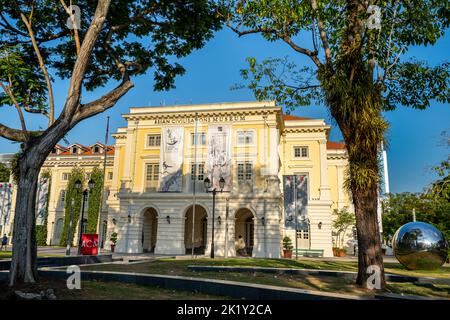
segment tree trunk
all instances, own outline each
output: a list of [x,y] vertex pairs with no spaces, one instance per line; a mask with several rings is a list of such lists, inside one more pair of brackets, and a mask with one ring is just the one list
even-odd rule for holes
[[12,241],[13,249],[12,260],[10,270],[9,285],[13,286],[17,283],[32,283],[36,281],[37,277],[37,251],[35,221],[35,209],[37,185],[40,169],[48,153],[39,149],[39,145],[30,148],[26,148],[21,155],[17,164],[19,172],[18,181],[18,188],[15,206],[14,224]]
[[363,191],[352,191],[353,200],[355,209],[358,243],[358,269],[357,284],[365,288],[378,289],[384,289],[385,283],[383,260],[377,210],[378,197],[377,184]]

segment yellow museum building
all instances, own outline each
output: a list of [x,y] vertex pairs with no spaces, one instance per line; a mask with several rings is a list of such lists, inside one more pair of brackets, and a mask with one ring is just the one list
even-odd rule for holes
[[[210,255],[213,232],[215,256],[237,256],[236,244],[239,236],[243,239],[247,256],[279,258],[282,254],[282,238],[288,235],[300,249],[317,250],[325,256],[332,256],[333,239],[332,232],[333,210],[346,208],[353,212],[353,207],[343,184],[348,161],[344,144],[328,141],[331,127],[323,120],[286,115],[273,101],[264,101],[130,108],[129,113],[123,115],[127,125],[113,133],[115,145],[107,148],[106,194],[98,230],[101,242],[109,249],[109,236],[116,231],[118,240],[115,251],[128,253],[185,254]],[[44,166],[52,171],[52,177],[48,215],[48,244],[58,244],[64,217],[63,209],[64,195],[69,173],[74,166],[82,166],[87,173],[95,166],[103,167],[104,145],[98,143],[88,147],[77,144],[67,147],[58,146],[48,158]],[[210,181],[209,191],[216,189],[214,209],[212,192],[206,192],[205,179]],[[352,233],[349,229],[348,239],[352,239]]]

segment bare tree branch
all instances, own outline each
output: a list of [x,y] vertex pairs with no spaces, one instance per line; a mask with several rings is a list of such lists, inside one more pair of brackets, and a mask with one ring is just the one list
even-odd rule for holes
[[321,67],[321,63],[317,56],[319,52],[308,50],[310,49],[303,48],[294,43],[292,39],[286,34],[274,29],[268,28],[257,28],[246,30],[241,31],[234,27],[227,21],[226,25],[240,37],[245,35],[259,33],[270,33],[275,35],[286,43],[293,49],[297,52],[306,55],[310,57],[317,67]]
[[64,120],[70,123],[80,104],[82,85],[92,51],[107,15],[111,0],[99,0],[97,6],[93,19],[90,26],[87,31],[82,43],[80,50],[80,53],[77,57],[73,70],[66,101],[62,112],[59,119]]
[[69,15],[72,23],[72,26],[74,26],[73,31],[74,29],[74,38],[76,49],[77,55],[79,55],[80,49],[80,41],[78,31],[78,29],[75,22],[75,18],[74,15],[69,9],[66,5],[64,0],[60,0],[61,3],[65,10]]
[[95,115],[104,111],[114,106],[117,101],[131,89],[135,85],[128,79],[126,79],[118,86],[100,98],[86,104],[80,106],[77,111],[72,120],[72,126],[79,122],[85,119]]
[[328,38],[325,29],[325,27],[320,17],[320,15],[318,9],[317,1],[315,0],[311,0],[312,9],[316,12],[317,24],[318,25],[319,33],[325,53],[326,60],[329,65],[332,65],[332,58],[331,51],[329,47]]
[[29,33],[29,36],[32,42],[34,50],[37,56],[41,70],[42,70],[46,81],[48,91],[49,99],[49,127],[54,121],[55,116],[53,91],[50,76],[45,65],[43,58],[41,54],[33,32],[31,24],[31,20],[28,20],[25,15],[21,12],[21,17],[26,26]]
[[[9,140],[19,142],[26,142],[28,139],[28,135],[22,130],[14,129],[0,123],[0,136]],[[34,132],[37,133],[39,132]]]
[[20,106],[10,88],[11,87],[7,87],[1,82],[0,81],[0,85],[6,94],[9,96],[13,103],[18,113],[21,124],[22,130],[26,136],[27,133],[27,130],[25,120]]

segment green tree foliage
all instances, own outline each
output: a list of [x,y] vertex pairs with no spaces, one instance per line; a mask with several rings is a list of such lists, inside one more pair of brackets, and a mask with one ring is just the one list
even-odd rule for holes
[[[215,13],[215,6],[212,1],[202,0],[191,0],[161,1],[146,0],[142,1],[112,1],[106,20],[91,58],[83,84],[88,91],[103,86],[112,79],[120,81],[124,78],[124,67],[130,76],[143,74],[149,69],[154,71],[154,90],[166,90],[174,87],[175,76],[184,74],[185,70],[173,57],[180,58],[203,46],[206,40],[210,39],[214,31],[220,28],[220,20]],[[77,50],[75,36],[82,42],[96,10],[97,1],[79,0],[70,2],[80,8],[80,28],[76,34],[66,26],[68,15],[60,2],[46,1],[37,2],[28,0],[5,0],[0,3],[0,12],[4,18],[0,23],[0,32],[2,36],[0,47],[0,82],[11,83],[11,88],[18,103],[35,110],[48,109],[47,86],[28,35],[28,31],[21,16],[22,12],[30,20],[37,43],[41,46],[41,54],[49,69],[54,70],[57,76],[63,79],[71,78]],[[9,96],[4,91],[0,95],[0,105],[15,105]],[[68,7],[69,1],[65,1]]]
[[[349,168],[345,184],[351,194],[355,210],[358,239],[358,284],[367,287],[367,266],[376,265],[381,269],[381,284],[385,286],[381,247],[377,217],[377,206],[379,175],[379,149],[389,125],[381,113],[402,105],[419,109],[427,108],[433,99],[442,102],[450,102],[450,74],[448,61],[437,62],[433,65],[414,59],[405,59],[404,53],[412,46],[435,45],[450,23],[450,10],[447,0],[390,0],[386,1],[330,0],[223,0],[221,14],[226,21],[226,25],[240,37],[252,34],[259,34],[269,42],[280,41],[292,49],[293,56],[282,58],[269,58],[260,62],[252,57],[248,58],[248,67],[241,71],[244,82],[242,86],[251,89],[257,99],[272,99],[291,110],[296,107],[315,103],[324,104],[339,127],[345,141],[349,159]],[[374,5],[378,5],[381,20],[377,27],[377,10],[372,10]]]
[[[133,77],[153,72],[152,82],[154,90],[167,90],[174,87],[175,78],[186,71],[178,61],[205,44],[221,26],[221,19],[217,14],[217,6],[213,0],[183,0],[165,1],[143,0],[129,1],[107,0],[73,0],[69,1],[1,0],[0,5],[0,108],[15,108],[21,128],[14,128],[0,122],[0,137],[21,143],[21,150],[13,170],[19,186],[17,193],[13,240],[15,244],[10,271],[10,286],[18,282],[35,282],[37,275],[37,252],[34,220],[27,219],[35,212],[34,192],[29,192],[37,187],[37,174],[51,150],[75,125],[112,107],[133,88]],[[55,106],[53,81],[58,78],[67,79],[68,89],[61,105]],[[47,128],[38,128],[37,123],[27,124],[27,113],[39,114],[48,120]],[[102,89],[91,96],[84,93],[115,83],[115,87],[105,93]],[[75,5],[80,9],[79,16],[74,16],[75,10],[68,5]],[[86,101],[90,96],[94,99]]]
[[389,195],[383,202],[383,234],[386,240],[390,240],[397,229],[404,224],[413,221],[413,209],[415,209],[416,215],[416,220],[426,222],[432,224],[442,232],[450,241],[450,174],[449,161],[447,160],[442,162],[439,166],[434,167],[434,170],[441,178],[432,183],[426,191],[421,193],[402,193]]
[[98,167],[94,167],[91,173],[91,179],[94,183],[94,188],[90,190],[88,201],[87,220],[87,224],[86,233],[96,233],[97,231],[98,218],[100,206],[100,201],[102,189],[103,176],[103,172]]
[[75,232],[79,223],[82,201],[83,197],[82,192],[84,190],[77,190],[75,187],[75,183],[77,180],[81,181],[83,187],[85,184],[85,174],[84,170],[78,167],[74,167],[70,174],[70,178],[67,185],[65,201],[64,208],[64,225],[60,241],[60,246],[66,246],[68,239],[68,233],[70,222],[70,214],[72,213],[71,237],[72,241],[71,245],[75,244],[74,243],[74,238]]
[[9,169],[5,164],[1,163],[0,164],[0,182],[8,182],[10,178],[10,175],[11,173]]
[[47,244],[48,222],[48,212],[50,195],[51,185],[51,172],[50,170],[46,170],[41,173],[41,178],[45,178],[49,179],[49,184],[48,188],[47,201],[44,217],[44,220],[43,225],[37,225],[36,228],[36,237],[37,245],[40,246],[46,246]]
[[416,220],[432,224],[442,232],[444,233],[447,239],[450,239],[450,202],[443,198],[438,198],[426,193],[400,193],[398,194],[392,194],[383,202],[383,214],[382,218],[383,224],[383,235],[386,240],[391,240],[396,230],[404,224],[413,221],[413,209],[415,209],[416,216]]

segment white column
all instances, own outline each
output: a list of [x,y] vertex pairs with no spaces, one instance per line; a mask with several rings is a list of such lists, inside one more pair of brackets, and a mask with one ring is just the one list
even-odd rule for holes
[[132,174],[132,166],[134,162],[134,160],[133,162],[135,156],[134,151],[134,142],[135,138],[136,130],[133,128],[128,127],[127,130],[126,142],[125,147],[125,155],[123,171],[123,176],[120,183],[124,183],[124,187],[127,188],[131,188]]
[[345,198],[344,200],[345,195],[344,190],[344,176],[343,178],[344,172],[344,167],[338,165],[337,167],[336,165],[337,178],[338,198],[337,200],[338,204],[338,210],[341,210],[345,203]]
[[331,200],[331,190],[329,184],[328,173],[327,160],[327,156],[326,139],[321,139],[320,141],[319,139],[320,149],[320,200]]

